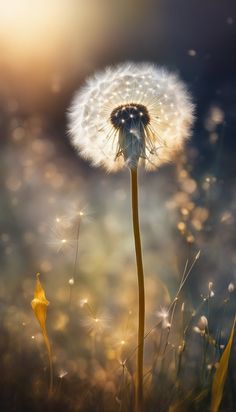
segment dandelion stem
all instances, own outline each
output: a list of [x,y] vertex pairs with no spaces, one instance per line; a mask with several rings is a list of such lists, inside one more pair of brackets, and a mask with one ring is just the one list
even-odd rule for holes
[[136,391],[135,404],[135,412],[142,412],[143,408],[143,361],[144,339],[145,313],[145,301],[144,278],[142,256],[142,251],[140,234],[139,223],[138,200],[138,183],[137,168],[131,170],[131,190],[132,208],[133,230],[135,247],[138,282],[138,310],[139,314],[138,319],[138,341],[137,364]]

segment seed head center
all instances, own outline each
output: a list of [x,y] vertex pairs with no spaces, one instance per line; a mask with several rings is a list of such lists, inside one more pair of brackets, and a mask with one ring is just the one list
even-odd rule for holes
[[110,116],[110,120],[115,129],[120,130],[131,129],[132,127],[141,125],[144,126],[148,125],[150,121],[150,117],[147,109],[144,105],[131,103],[127,104],[121,105],[115,108],[112,112]]

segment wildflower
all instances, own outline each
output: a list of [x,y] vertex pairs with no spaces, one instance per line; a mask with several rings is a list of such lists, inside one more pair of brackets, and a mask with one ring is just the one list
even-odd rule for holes
[[189,135],[193,119],[193,106],[189,95],[184,84],[176,76],[163,69],[147,63],[140,64],[126,63],[112,68],[108,68],[88,79],[84,87],[76,94],[69,113],[70,124],[69,129],[72,141],[81,156],[90,160],[94,166],[103,166],[109,171],[115,171],[126,165],[131,168],[137,166],[139,159],[143,159],[146,169],[154,169],[160,165],[173,159],[173,154],[182,147],[184,142]]
[[[52,357],[52,353],[51,346],[47,333],[46,327],[47,307],[49,305],[49,301],[46,299],[45,292],[39,279],[40,275],[41,274],[37,273],[36,278],[36,285],[34,294],[34,298],[31,302],[31,305],[34,313],[40,325],[44,340],[47,349],[49,361],[50,375],[50,382],[49,393],[52,394],[53,384],[53,376]],[[35,339],[35,336],[33,334],[32,339]]]

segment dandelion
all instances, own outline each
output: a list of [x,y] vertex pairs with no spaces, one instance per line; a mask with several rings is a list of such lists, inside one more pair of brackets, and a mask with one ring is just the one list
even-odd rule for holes
[[126,166],[130,169],[131,181],[132,216],[139,290],[137,371],[136,392],[136,411],[143,411],[143,358],[145,314],[145,296],[141,241],[140,237],[138,203],[138,181],[137,170],[140,163],[144,165],[147,170],[153,170],[164,163],[172,161],[176,152],[183,147],[184,143],[190,134],[190,130],[193,120],[193,106],[189,95],[184,84],[179,80],[177,76],[151,64],[140,64],[126,63],[107,69],[89,78],[84,86],[75,96],[69,114],[69,129],[72,142],[80,155],[91,162],[95,166],[102,166],[108,171],[114,172]]
[[138,160],[142,159],[146,169],[154,169],[164,163],[172,160],[175,152],[182,147],[184,142],[190,133],[190,129],[193,119],[193,106],[189,95],[184,84],[179,80],[177,76],[150,64],[137,64],[127,63],[110,68],[89,78],[86,84],[75,96],[69,113],[71,138],[75,147],[81,155],[92,162],[94,166],[102,166],[109,171],[115,171],[126,165],[133,168],[137,166]]

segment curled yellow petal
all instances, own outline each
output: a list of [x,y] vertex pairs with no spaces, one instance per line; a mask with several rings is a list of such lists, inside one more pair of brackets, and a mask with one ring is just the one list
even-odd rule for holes
[[49,390],[52,394],[53,380],[52,357],[52,354],[50,342],[47,333],[46,326],[47,306],[49,305],[49,301],[46,299],[45,292],[39,279],[40,274],[38,273],[37,272],[36,286],[34,294],[34,299],[31,301],[31,305],[34,313],[40,325],[44,340],[47,350],[49,360],[50,378],[50,386]]

